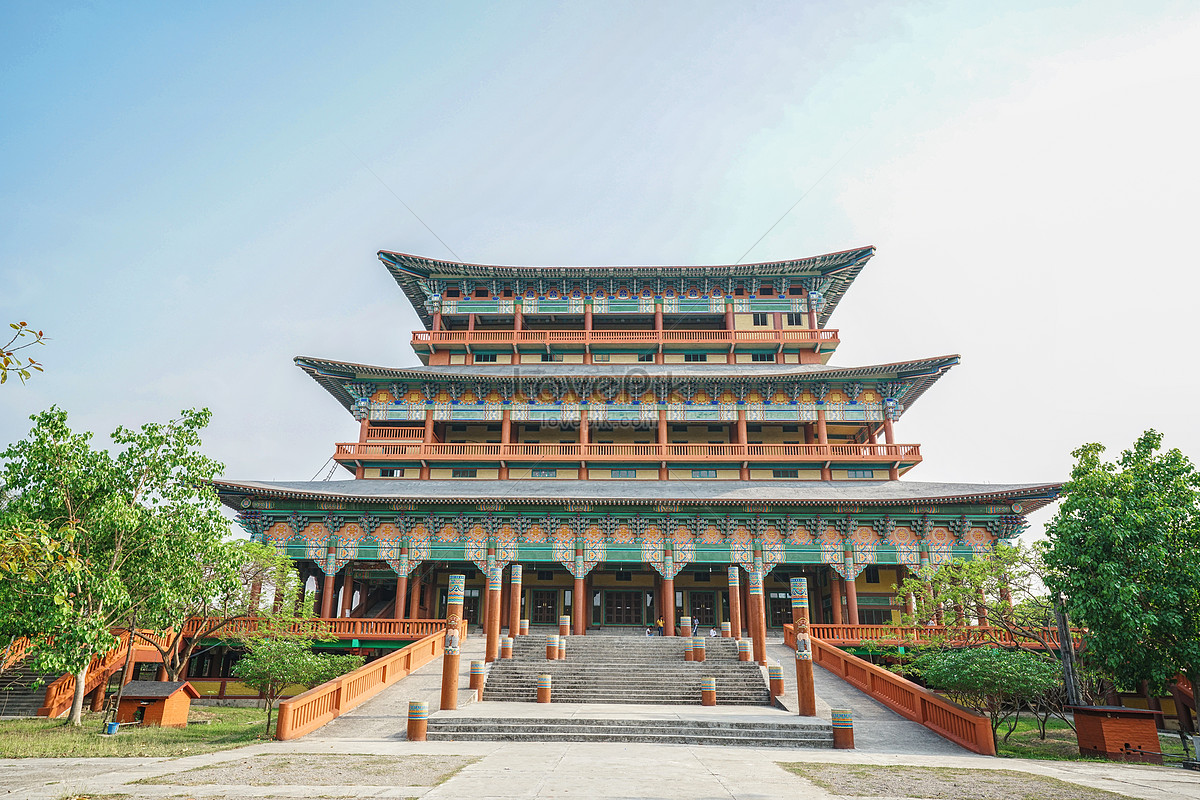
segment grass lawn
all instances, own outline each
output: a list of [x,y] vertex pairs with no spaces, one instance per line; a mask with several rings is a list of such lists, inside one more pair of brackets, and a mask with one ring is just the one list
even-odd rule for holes
[[[1012,758],[1026,758],[1044,760],[1060,760],[1089,761],[1104,760],[1081,756],[1074,731],[1063,721],[1053,718],[1047,723],[1046,740],[1040,740],[1036,721],[1024,714],[1006,744],[1002,739],[1008,724],[1002,723],[998,731],[1000,739],[998,746],[998,756]],[[1168,737],[1160,736],[1160,745],[1164,753],[1183,755],[1183,748],[1176,733]]]
[[82,728],[65,725],[63,720],[29,719],[0,721],[0,758],[57,757],[177,757],[233,748],[269,738],[265,731],[265,712],[255,708],[192,706],[187,729],[123,726],[117,736],[101,736],[102,713],[85,713]]

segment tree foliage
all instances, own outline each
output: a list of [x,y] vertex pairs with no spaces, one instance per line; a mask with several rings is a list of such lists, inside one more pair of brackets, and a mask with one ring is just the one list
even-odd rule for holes
[[[147,423],[136,431],[120,427],[111,436],[116,453],[93,446],[91,434],[72,431],[64,411],[54,408],[31,417],[34,424],[27,438],[0,452],[7,516],[34,525],[80,566],[78,570],[52,576],[52,589],[66,599],[53,615],[41,620],[30,650],[35,669],[75,673],[77,687],[70,720],[80,723],[86,669],[92,657],[109,651],[118,642],[112,630],[128,626],[135,613],[178,601],[196,585],[196,576],[218,557],[230,528],[207,481],[222,471],[222,465],[200,454],[200,432],[211,418],[208,410],[187,410],[167,423]],[[22,597],[0,591],[0,617],[21,605]]]
[[1056,690],[1060,685],[1061,676],[1056,664],[1047,658],[1025,650],[994,647],[928,649],[912,661],[909,671],[922,679],[928,687],[944,694],[959,704],[988,715],[995,740],[1000,723],[1009,717],[1013,720],[1004,739],[1010,734],[1022,708],[1038,703],[1043,696]]
[[0,384],[7,383],[10,373],[16,374],[23,384],[31,377],[31,371],[43,372],[42,364],[26,354],[18,352],[35,345],[45,345],[46,338],[41,330],[30,328],[26,322],[21,321],[8,325],[14,332],[6,343],[0,346]]
[[1191,462],[1177,449],[1162,451],[1162,435],[1149,429],[1113,462],[1103,461],[1104,446],[1092,443],[1077,449],[1071,479],[1063,488],[1061,506],[1047,527],[1048,543],[1044,557],[1049,569],[1045,582],[1054,591],[1064,593],[1073,618],[1086,624],[1088,657],[1099,662],[1127,688],[1137,688],[1144,679],[1157,689],[1182,671],[1195,683],[1200,674],[1200,477]]
[[265,694],[268,714],[265,730],[270,731],[272,709],[289,687],[297,685],[310,688],[338,677],[363,665],[364,660],[361,656],[317,654],[312,651],[309,641],[302,638],[284,637],[258,639],[249,643],[247,651],[234,665],[231,673],[249,686]]

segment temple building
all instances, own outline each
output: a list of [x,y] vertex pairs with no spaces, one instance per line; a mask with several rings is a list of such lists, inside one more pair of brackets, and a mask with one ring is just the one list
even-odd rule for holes
[[220,495],[255,539],[279,547],[295,560],[323,617],[430,619],[444,616],[448,575],[467,574],[465,618],[481,622],[485,570],[491,563],[504,569],[503,610],[517,591],[521,619],[548,626],[569,614],[575,634],[608,626],[651,626],[661,618],[669,635],[685,614],[703,631],[731,621],[740,636],[751,569],[761,561],[767,625],[791,622],[788,578],[807,576],[814,623],[892,623],[903,608],[891,589],[911,569],[985,551],[1022,530],[1026,515],[1055,499],[1058,484],[981,485],[908,481],[922,459],[921,446],[898,437],[901,418],[960,359],[951,355],[864,366],[833,365],[841,332],[826,325],[875,251],[867,247],[797,260],[726,266],[526,267],[456,263],[385,251],[378,255],[425,325],[411,337],[421,367],[387,367],[301,356],[295,362],[336,400],[357,424],[333,453],[346,479],[308,482],[216,481]]

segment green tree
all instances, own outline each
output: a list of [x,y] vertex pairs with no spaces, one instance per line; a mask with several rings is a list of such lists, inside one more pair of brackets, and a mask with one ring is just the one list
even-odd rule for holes
[[1052,591],[1064,593],[1073,618],[1087,626],[1086,653],[1125,686],[1134,689],[1144,680],[1159,688],[1182,671],[1196,684],[1200,672],[1200,478],[1191,462],[1177,449],[1162,451],[1162,435],[1149,429],[1114,462],[1103,461],[1104,446],[1093,443],[1077,449],[1070,481],[1063,488],[1061,506],[1047,527],[1046,582]]
[[997,728],[1005,719],[1013,718],[1004,737],[1005,742],[1014,729],[1021,709],[1035,703],[1061,685],[1058,667],[1047,658],[1024,650],[993,647],[930,649],[917,656],[908,667],[908,671],[917,676],[930,688],[944,694],[961,705],[988,715],[991,722],[994,742],[998,746]]
[[361,656],[317,654],[312,651],[309,641],[302,638],[284,637],[258,639],[249,643],[246,653],[233,665],[232,674],[249,686],[263,693],[266,697],[267,715],[266,730],[270,732],[272,710],[289,686],[298,685],[310,688],[338,677],[363,665],[364,660]]
[[136,431],[119,427],[111,436],[117,454],[93,446],[91,434],[71,431],[64,411],[53,408],[32,417],[34,424],[29,436],[0,453],[4,463],[0,473],[10,513],[41,524],[80,565],[78,572],[59,576],[65,600],[57,614],[41,622],[32,646],[32,665],[41,670],[69,672],[75,676],[75,695],[69,721],[80,725],[87,670],[92,657],[110,651],[118,642],[112,631],[129,625],[136,612],[162,602],[162,598],[184,594],[220,542],[230,533],[216,494],[207,483],[223,469],[219,463],[199,454],[200,432],[211,418],[208,410],[187,410],[167,423],[148,423]]
[[[314,617],[311,601],[302,606],[299,601],[300,581],[292,561],[275,549],[243,539],[214,543],[200,569],[178,579],[172,593],[155,596],[139,616],[139,628],[151,631],[158,635],[148,636],[139,632],[139,637],[159,650],[169,680],[178,680],[184,666],[204,640],[219,637],[248,643],[256,639],[284,634],[304,638],[321,638],[323,632]],[[196,627],[193,631],[184,627],[190,619]]]
[[31,357],[17,352],[35,345],[45,345],[46,338],[42,331],[30,328],[25,321],[10,324],[10,328],[15,331],[7,342],[0,347],[0,384],[7,382],[10,373],[16,374],[23,383],[31,377],[31,371],[43,372],[43,367]]

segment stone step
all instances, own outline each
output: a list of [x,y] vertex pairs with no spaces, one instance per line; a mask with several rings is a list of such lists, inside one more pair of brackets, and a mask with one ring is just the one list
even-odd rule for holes
[[787,724],[755,723],[726,723],[691,720],[531,719],[520,720],[467,718],[439,719],[435,716],[429,720],[427,735],[429,740],[458,741],[559,741],[586,742],[655,743],[694,745],[774,747],[789,748],[828,748],[832,746],[832,730],[829,723]]

